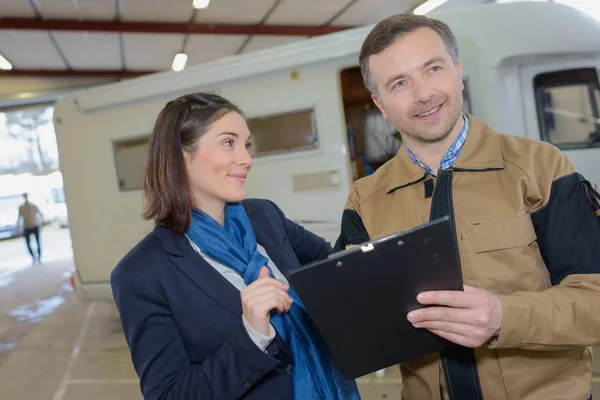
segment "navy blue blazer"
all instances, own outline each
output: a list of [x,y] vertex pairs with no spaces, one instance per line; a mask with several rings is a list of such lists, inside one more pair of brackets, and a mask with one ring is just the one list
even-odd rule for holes
[[[278,334],[265,353],[261,351],[250,338],[243,324],[240,292],[194,250],[185,236],[163,227],[156,227],[122,259],[111,273],[111,285],[135,369],[140,379],[141,389],[145,399],[292,399],[291,373],[292,358]],[[306,263],[326,258],[331,251],[329,243],[287,219],[275,204],[267,200],[249,199],[245,201],[258,243],[264,247],[270,257],[283,274]]]

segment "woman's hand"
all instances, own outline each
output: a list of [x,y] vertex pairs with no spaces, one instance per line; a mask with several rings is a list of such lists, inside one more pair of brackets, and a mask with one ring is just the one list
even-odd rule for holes
[[269,276],[269,271],[267,267],[262,267],[257,280],[245,288],[241,292],[241,296],[243,316],[253,329],[266,336],[269,336],[270,311],[276,308],[279,313],[287,312],[290,308],[293,301],[288,293],[288,286],[281,282]]

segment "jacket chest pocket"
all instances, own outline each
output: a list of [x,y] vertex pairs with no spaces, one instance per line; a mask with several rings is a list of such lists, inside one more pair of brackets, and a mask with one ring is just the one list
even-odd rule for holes
[[475,274],[482,278],[486,289],[494,293],[503,294],[510,294],[520,290],[540,290],[550,286],[549,274],[538,247],[536,233],[529,212],[523,211],[471,221],[472,237],[472,256],[465,255],[471,265],[464,265],[472,271],[476,268]]
[[473,245],[476,253],[482,253],[497,250],[516,248],[529,245],[537,239],[537,237],[532,223],[529,212],[524,211],[495,217],[476,220],[472,222],[473,234]]

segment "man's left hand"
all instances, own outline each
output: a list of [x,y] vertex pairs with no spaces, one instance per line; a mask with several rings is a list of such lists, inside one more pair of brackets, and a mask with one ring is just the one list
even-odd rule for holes
[[438,305],[442,307],[433,306],[413,311],[407,314],[409,320],[416,328],[424,328],[450,341],[463,346],[474,348],[478,347],[487,342],[493,337],[499,335],[502,318],[502,307],[498,298],[489,292],[484,290],[464,285],[464,291],[435,291],[419,293],[416,300],[423,305]]

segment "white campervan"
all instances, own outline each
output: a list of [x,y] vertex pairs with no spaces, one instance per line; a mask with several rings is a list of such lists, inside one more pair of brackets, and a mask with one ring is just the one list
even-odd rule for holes
[[[55,121],[76,267],[75,282],[77,292],[85,298],[110,297],[109,273],[121,257],[153,227],[141,217],[141,189],[147,141],[158,113],[166,102],[182,94],[197,91],[214,91],[233,101],[246,112],[253,137],[254,164],[247,183],[248,196],[266,197],[275,201],[288,216],[331,241],[337,238],[343,208],[353,180],[369,173],[393,155],[400,144],[393,129],[376,111],[363,85],[357,65],[358,51],[372,25],[216,61],[189,68],[182,72],[167,72],[91,89],[63,97],[56,105]],[[579,171],[592,181],[600,184],[600,143],[598,71],[600,64],[600,23],[571,8],[553,3],[508,3],[472,7],[432,15],[448,22],[459,40],[465,80],[465,108],[498,131],[548,141],[564,150]]]

